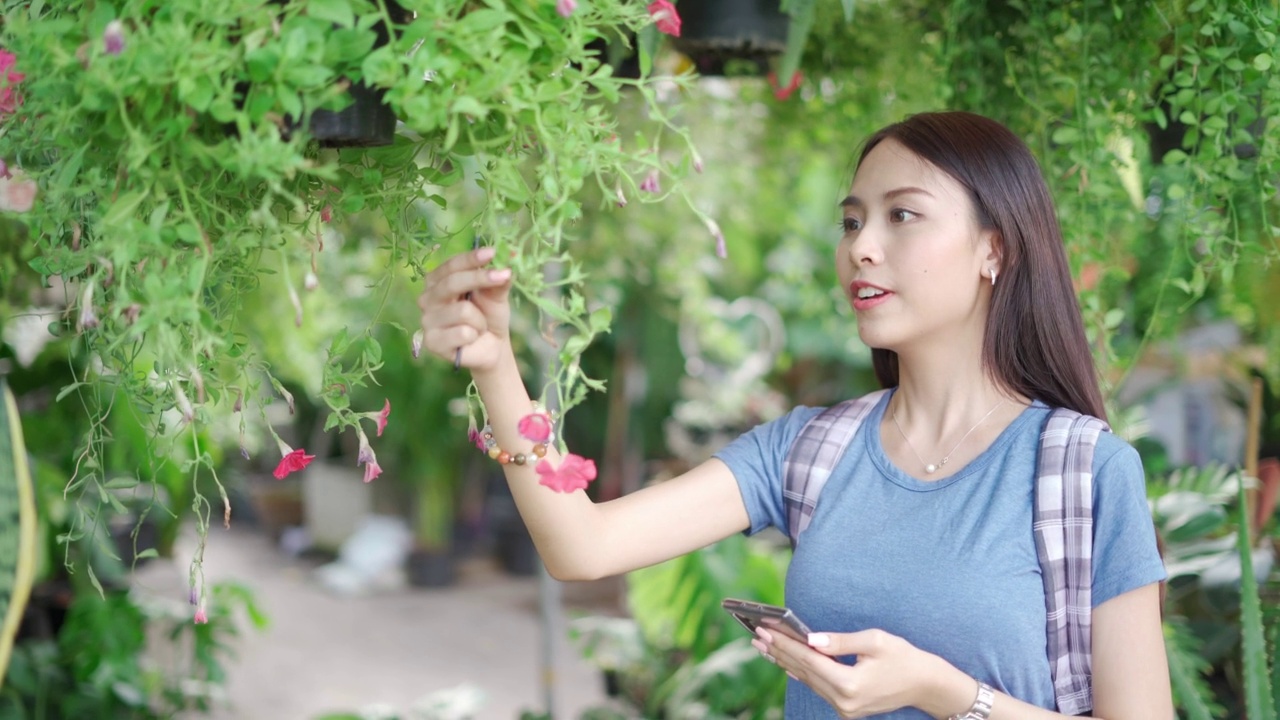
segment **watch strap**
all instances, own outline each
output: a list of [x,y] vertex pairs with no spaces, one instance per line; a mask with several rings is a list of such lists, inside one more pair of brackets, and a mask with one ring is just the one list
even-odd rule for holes
[[973,704],[969,710],[963,714],[951,716],[948,720],[989,720],[994,702],[995,691],[987,684],[979,681],[976,697]]

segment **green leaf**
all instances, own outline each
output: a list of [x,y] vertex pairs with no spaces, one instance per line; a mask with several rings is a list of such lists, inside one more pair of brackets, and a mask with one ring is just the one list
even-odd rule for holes
[[456,98],[452,105],[452,112],[473,116],[477,119],[483,119],[488,113],[488,108],[486,107],[473,97],[464,95]]
[[307,14],[312,17],[329,21],[344,28],[352,26],[355,20],[353,11],[348,0],[309,0],[307,4]]
[[4,677],[15,638],[26,608],[34,580],[36,562],[37,518],[31,474],[27,462],[27,452],[15,400],[5,380],[0,376],[0,531],[0,565],[4,566],[0,578],[0,616],[4,625],[0,628],[0,678]]
[[661,38],[655,25],[649,24],[637,32],[637,47],[639,58],[641,76],[647,78],[651,74],[653,59],[656,55]]
[[123,224],[128,219],[132,217],[135,211],[147,195],[141,191],[132,191],[122,195],[112,204],[103,217],[103,223],[110,226]]
[[1256,56],[1253,61],[1253,65],[1259,72],[1266,72],[1273,66],[1273,59],[1270,55],[1263,53]]
[[854,13],[856,2],[856,0],[841,0],[846,22],[852,22],[854,17]]
[[364,356],[367,363],[374,365],[380,364],[382,360],[382,349],[380,343],[374,337],[370,336],[366,338]]
[[1071,126],[1062,126],[1054,130],[1051,136],[1052,142],[1059,145],[1069,145],[1079,141],[1081,134],[1078,128]]
[[158,557],[158,551],[154,548],[149,548],[138,553],[135,557],[138,560]]
[[130,489],[135,487],[140,483],[136,477],[129,475],[124,475],[112,478],[104,483],[105,488],[110,489]]
[[1254,573],[1247,501],[1243,481],[1237,485],[1238,514],[1237,545],[1241,569],[1241,628],[1244,692],[1246,715],[1251,720],[1276,720],[1276,711],[1272,697],[1264,637],[1264,629],[1258,583]]

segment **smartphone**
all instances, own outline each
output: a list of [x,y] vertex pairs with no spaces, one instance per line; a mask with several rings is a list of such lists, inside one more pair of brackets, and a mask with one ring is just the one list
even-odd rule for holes
[[807,644],[811,630],[791,609],[752,601],[729,598],[722,601],[722,607],[750,632],[755,635],[755,629],[759,626],[771,631],[781,631],[799,641]]

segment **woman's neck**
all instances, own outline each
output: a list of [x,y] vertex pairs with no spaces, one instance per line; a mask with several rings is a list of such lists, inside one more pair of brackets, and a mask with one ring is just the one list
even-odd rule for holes
[[[947,438],[963,433],[1003,402],[1015,414],[1028,404],[1030,400],[998,383],[982,366],[980,352],[935,353],[900,353],[898,359],[899,385],[892,402],[900,424],[913,429],[922,437]],[[1009,414],[997,410],[996,414],[1003,416]]]

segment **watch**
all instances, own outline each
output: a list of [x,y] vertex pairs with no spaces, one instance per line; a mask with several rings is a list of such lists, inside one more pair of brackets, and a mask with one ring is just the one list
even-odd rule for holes
[[951,716],[948,720],[989,720],[994,700],[994,690],[988,685],[979,681],[977,694],[973,704],[969,710],[964,713]]

